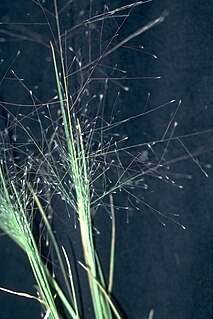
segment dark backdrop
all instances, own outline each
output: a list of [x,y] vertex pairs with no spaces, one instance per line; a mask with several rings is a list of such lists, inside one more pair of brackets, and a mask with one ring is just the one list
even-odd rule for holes
[[[212,230],[213,174],[209,168],[212,163],[212,133],[203,134],[196,134],[184,139],[184,144],[209,174],[208,179],[192,159],[180,160],[189,153],[176,141],[171,142],[164,157],[172,164],[168,174],[181,188],[151,177],[146,177],[149,191],[144,194],[144,201],[162,213],[181,215],[176,220],[185,226],[185,230],[172,221],[152,212],[146,205],[139,204],[139,210],[131,210],[127,221],[127,215],[121,210],[116,214],[117,234],[114,294],[128,319],[147,318],[151,309],[155,310],[154,319],[212,319],[212,252],[213,234]],[[121,48],[104,60],[107,65],[117,64],[119,68],[127,70],[129,77],[147,77],[162,76],[159,80],[147,79],[129,80],[118,82],[129,87],[128,93],[110,80],[106,106],[113,104],[117,89],[122,90],[117,106],[121,111],[121,119],[143,112],[149,92],[148,110],[175,98],[177,102],[141,118],[135,119],[119,128],[119,134],[129,136],[130,144],[134,144],[161,139],[181,98],[182,102],[168,132],[169,137],[174,120],[179,123],[173,135],[179,136],[201,132],[213,128],[212,93],[213,13],[212,2],[196,0],[184,2],[163,0],[148,3],[133,10],[114,41],[118,43],[138,28],[161,15],[165,9],[170,13],[164,22],[128,43],[131,48]],[[0,25],[0,57],[5,60],[1,65],[2,78],[18,50],[22,52],[12,67],[39,99],[46,101],[52,97],[55,85],[48,42],[51,36],[48,28],[40,25]],[[0,286],[19,291],[34,292],[33,286],[34,282],[26,258],[8,238],[0,236]],[[32,1],[1,1],[0,14],[3,22],[44,22],[44,14]],[[40,318],[39,306],[33,301],[11,296],[0,291],[0,319]],[[126,1],[109,1],[74,1],[67,7],[63,16],[62,27],[72,26],[97,11],[102,12],[106,3],[110,9],[126,4]],[[74,248],[81,251],[77,232],[59,204],[57,208],[58,221],[55,223],[61,243],[70,247],[70,241]],[[17,81],[5,79],[1,83],[0,100],[23,104],[32,103],[26,90],[21,90]],[[110,221],[106,213],[101,212],[96,217],[96,224],[101,233],[96,239],[103,259],[107,262],[109,243]],[[79,29],[70,35],[69,44],[81,55],[84,64],[89,61],[88,43],[82,35],[85,29]],[[99,42],[94,24],[91,33],[91,55],[93,59],[99,51]],[[102,43],[113,35],[116,25],[116,20],[105,22]],[[91,87],[91,94],[103,89],[101,81],[96,81]],[[5,112],[1,106],[1,131],[6,126]],[[144,52],[137,51],[135,46],[142,46],[150,53],[157,55],[157,59]],[[164,151],[164,146],[161,145],[155,149],[159,157]],[[111,108],[105,107],[105,117],[109,116]],[[18,137],[22,142],[26,137],[19,131]],[[10,104],[10,111],[16,113],[18,109]],[[64,0],[59,2],[59,8],[65,4]],[[52,10],[49,2],[43,5]],[[21,112],[31,112],[26,108],[22,108]],[[92,107],[89,111],[91,115],[96,111]],[[27,124],[33,125],[28,117]],[[92,318],[88,311],[86,318]],[[89,308],[89,300],[86,294],[87,303]],[[96,76],[102,76],[101,70]],[[72,87],[76,86],[73,80]],[[161,224],[166,222],[166,227]]]

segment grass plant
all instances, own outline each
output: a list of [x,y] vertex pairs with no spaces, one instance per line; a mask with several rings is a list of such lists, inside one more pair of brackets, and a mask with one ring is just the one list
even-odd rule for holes
[[[65,138],[65,149],[64,154],[67,167],[66,175],[69,175],[72,185],[72,191],[68,193],[63,184],[65,176],[61,175],[56,168],[52,154],[47,158],[41,147],[20,121],[19,126],[26,132],[28,137],[37,149],[53,181],[58,184],[58,188],[78,217],[82,244],[84,255],[84,263],[78,261],[82,268],[87,272],[95,319],[110,319],[115,318],[122,319],[111,297],[113,284],[115,249],[115,226],[113,197],[112,192],[121,186],[121,181],[117,181],[110,191],[105,191],[93,201],[91,195],[91,189],[94,190],[94,183],[103,173],[92,178],[92,174],[94,162],[94,157],[103,156],[103,145],[99,145],[99,149],[94,156],[91,146],[94,132],[91,132],[85,146],[80,119],[75,116],[75,106],[91,77],[93,69],[74,100],[70,98],[68,86],[68,75],[66,71],[64,54],[57,2],[53,0],[54,4],[58,41],[58,46],[59,59],[57,59],[54,46],[50,43],[51,48],[58,95],[62,118],[63,134]],[[46,212],[39,199],[40,195],[36,183],[28,180],[30,173],[27,166],[19,181],[14,175],[6,178],[3,161],[0,168],[0,229],[14,240],[17,245],[21,247],[27,256],[37,284],[38,298],[25,293],[14,292],[2,287],[3,291],[38,300],[46,312],[44,318],[63,319],[55,301],[56,297],[60,299],[70,317],[74,319],[80,319],[80,317],[71,266],[65,247],[59,247]],[[91,207],[106,196],[110,196],[110,204],[112,216],[112,235],[110,259],[109,280],[108,285],[105,281],[100,260],[94,244]],[[46,228],[62,272],[67,291],[67,297],[48,268],[42,258],[33,234],[33,219],[35,207],[40,213]],[[113,47],[105,50],[101,57],[87,65],[86,68],[97,64],[100,60],[109,55],[132,39],[164,20],[164,15],[141,28]],[[108,16],[133,7],[133,4],[108,12]],[[92,21],[103,19],[102,15],[97,15]],[[60,137],[54,132],[52,139]],[[142,0],[134,5],[142,5]],[[62,258],[61,253],[65,258],[65,266]],[[47,146],[51,150],[51,141]]]
[[[122,315],[113,301],[113,289],[116,227],[115,220],[114,193],[123,188],[130,196],[129,186],[139,183],[145,175],[155,172],[161,167],[161,162],[151,167],[141,160],[142,165],[138,165],[139,159],[135,157],[129,159],[128,163],[125,167],[119,157],[119,150],[129,155],[130,146],[119,148],[115,142],[104,143],[103,133],[130,120],[145,115],[143,113],[110,125],[104,123],[103,118],[99,127],[95,126],[97,118],[90,123],[90,130],[84,130],[85,123],[81,118],[80,112],[76,110],[79,99],[84,93],[97,65],[105,58],[126,44],[131,40],[159,23],[165,21],[166,13],[132,33],[119,43],[112,46],[107,46],[101,56],[79,68],[79,73],[87,69],[87,77],[75,95],[70,94],[69,83],[69,74],[66,63],[65,45],[62,41],[64,34],[61,33],[57,1],[53,0],[57,33],[57,39],[50,44],[57,89],[57,102],[60,106],[61,121],[60,129],[56,128],[49,141],[44,135],[47,152],[21,122],[17,120],[18,125],[26,134],[38,152],[42,165],[32,164],[36,172],[35,177],[32,181],[32,169],[25,165],[21,172],[21,179],[10,175],[2,160],[0,167],[0,229],[13,239],[15,243],[23,249],[27,256],[37,284],[38,298],[24,293],[13,292],[5,288],[0,288],[5,291],[29,298],[33,298],[40,302],[45,312],[44,319],[64,319],[57,306],[56,299],[59,299],[71,319],[83,319],[80,311],[71,262],[65,247],[59,245],[48,215],[48,206],[52,197],[57,193],[71,207],[78,220],[81,240],[85,260],[77,263],[84,269],[88,276],[89,287],[94,311],[94,319],[121,319]],[[94,228],[92,210],[102,205],[105,198],[109,201],[108,209],[112,222],[112,229],[108,281],[106,281],[94,240]],[[41,255],[33,233],[33,227],[35,210],[39,211],[42,220],[44,224],[61,271],[66,288],[62,289],[60,285],[47,266]],[[106,17],[112,17],[125,10],[129,10],[145,3],[141,1],[137,2],[91,17],[90,21],[84,21],[85,24],[100,21]],[[38,186],[38,176],[43,176],[45,181],[52,190],[46,208],[43,204],[42,192]],[[97,182],[105,180],[111,166],[118,172],[117,177],[107,190],[103,182],[103,190],[96,189]],[[117,165],[113,161],[106,165],[105,156],[114,154],[117,159]],[[97,133],[100,138],[98,146],[94,149]],[[59,154],[55,157],[53,150],[57,149]],[[52,121],[54,128],[54,121],[49,112],[49,117]],[[169,142],[165,138],[164,140],[159,142]],[[158,107],[163,108],[167,104]],[[39,107],[35,103],[34,107]],[[166,104],[174,103],[171,101]]]

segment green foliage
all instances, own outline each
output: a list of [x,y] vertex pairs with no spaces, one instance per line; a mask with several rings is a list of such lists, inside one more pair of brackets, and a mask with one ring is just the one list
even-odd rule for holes
[[[105,172],[99,174],[94,166],[98,157],[105,156],[109,147],[101,144],[94,154],[91,146],[93,142],[94,130],[85,138],[82,127],[81,119],[76,115],[75,104],[86,85],[87,80],[73,101],[70,97],[68,85],[68,76],[65,65],[65,56],[62,44],[58,9],[56,0],[54,0],[57,33],[58,52],[55,48],[55,44],[50,43],[52,54],[58,96],[62,118],[61,128],[63,132],[61,137],[56,129],[47,147],[49,151],[47,156],[42,148],[20,121],[19,126],[25,131],[36,148],[45,167],[45,172],[53,185],[58,185],[51,196],[57,191],[73,209],[79,221],[81,239],[84,256],[84,263],[78,262],[87,274],[94,312],[95,319],[110,319],[115,318],[122,319],[112,299],[114,271],[115,249],[115,216],[113,198],[113,193],[127,183],[131,183],[145,174],[143,170],[138,172],[134,171],[129,176],[127,173],[133,161],[125,168],[119,164],[122,170],[118,178],[110,188],[99,193],[95,198],[91,195],[95,189],[95,183]],[[16,293],[20,295],[38,300],[45,310],[45,318],[58,319],[62,317],[57,308],[56,298],[60,300],[72,319],[81,319],[71,265],[65,248],[59,246],[45,208],[42,204],[39,188],[36,179],[32,182],[32,178],[28,178],[31,173],[28,167],[24,168],[22,178],[18,180],[12,176],[5,177],[4,166],[1,162],[0,171],[0,229],[14,240],[16,244],[22,248],[28,258],[37,284],[38,298],[26,294]],[[109,276],[109,282],[106,284],[101,262],[96,251],[93,234],[92,208],[107,197],[109,198],[112,221],[112,229]],[[61,289],[55,277],[51,274],[41,256],[32,231],[33,221],[35,210],[39,211],[43,222],[45,226],[61,270],[66,287],[66,293]],[[106,57],[137,36],[164,20],[165,13],[161,17],[140,28],[125,39],[104,53],[101,58]],[[51,151],[52,143],[55,138],[63,146],[61,150],[64,160],[65,168],[62,172],[57,168],[57,164]],[[144,4],[141,0],[134,4],[125,6],[108,13],[109,16],[137,5]],[[64,186],[64,181],[68,177],[72,186],[71,191]],[[96,19],[103,19],[100,14]]]

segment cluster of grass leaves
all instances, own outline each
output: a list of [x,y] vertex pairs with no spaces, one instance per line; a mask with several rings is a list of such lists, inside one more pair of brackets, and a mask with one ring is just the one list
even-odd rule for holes
[[[84,93],[97,65],[105,58],[137,36],[148,30],[165,19],[166,13],[144,26],[139,28],[119,43],[106,48],[101,56],[83,66],[79,63],[79,72],[87,71],[87,78],[75,95],[71,95],[69,89],[69,73],[66,66],[66,54],[62,39],[57,2],[53,0],[54,4],[57,35],[57,41],[50,44],[57,89],[57,97],[52,103],[59,105],[60,120],[56,123],[51,114],[50,105],[46,105],[53,132],[50,139],[42,132],[42,146],[24,125],[16,118],[16,123],[24,132],[39,154],[36,160],[29,153],[27,159],[28,165],[24,161],[19,167],[18,178],[16,169],[11,172],[2,160],[0,167],[0,229],[13,239],[17,245],[23,249],[29,260],[37,285],[38,297],[32,296],[22,293],[15,294],[36,299],[41,303],[45,313],[44,319],[50,318],[57,319],[62,318],[56,302],[58,298],[71,318],[80,319],[81,317],[71,263],[65,247],[60,247],[55,236],[48,213],[51,199],[55,194],[59,195],[73,211],[78,221],[79,228],[84,257],[84,262],[79,261],[79,265],[84,269],[88,276],[89,287],[94,311],[95,319],[103,319],[122,318],[113,301],[113,289],[115,246],[115,218],[114,193],[122,189],[129,195],[133,196],[131,188],[142,184],[145,189],[144,176],[154,174],[162,165],[162,159],[155,165],[147,165],[145,152],[138,157],[130,154],[131,146],[119,147],[118,142],[110,138],[107,142],[103,135],[111,129],[115,131],[118,126],[132,119],[142,117],[143,113],[121,121],[109,124],[102,119],[100,127],[96,124],[100,118],[99,115],[88,124],[81,118],[80,111],[75,109],[79,99]],[[92,212],[96,211],[99,206],[103,207],[105,199],[109,202],[107,209],[112,220],[112,230],[108,282],[106,282],[101,263],[95,246],[93,233],[94,229]],[[65,283],[66,293],[60,286],[41,255],[33,233],[33,227],[35,211],[39,212],[58,262]],[[95,16],[82,23],[87,24],[117,15],[125,10],[130,10],[136,6],[144,4],[143,0]],[[124,165],[119,155],[122,151],[129,158]],[[41,186],[45,184],[50,188],[50,198],[45,191]],[[153,150],[151,144],[143,143],[147,148]],[[158,107],[159,109],[175,101],[171,101]],[[171,138],[158,141],[168,143]],[[110,181],[110,187],[106,188],[106,180]],[[39,104],[34,104],[35,108],[39,109]],[[41,121],[37,121],[42,131]],[[115,157],[108,162],[106,158]],[[109,176],[112,169],[113,179]],[[160,213],[154,209],[153,213]],[[47,203],[43,205],[44,198]],[[0,289],[13,293],[6,289]],[[29,92],[33,98],[33,93]]]
[[[45,208],[42,204],[42,199],[38,176],[46,175],[50,184],[56,185],[53,192],[58,192],[72,208],[76,215],[79,222],[81,239],[84,255],[84,263],[78,262],[88,274],[89,287],[92,300],[95,318],[100,319],[121,318],[111,297],[113,284],[115,245],[115,231],[113,193],[124,184],[125,168],[116,183],[109,190],[96,193],[95,184],[108,170],[109,166],[99,173],[97,166],[97,158],[104,158],[109,149],[113,150],[110,144],[104,146],[103,143],[99,143],[98,149],[94,152],[92,148],[96,127],[87,136],[83,133],[81,120],[75,114],[75,105],[87,85],[93,70],[73,101],[70,97],[68,85],[68,76],[65,66],[64,49],[62,43],[57,2],[54,0],[55,16],[58,36],[57,55],[54,45],[50,43],[57,86],[58,100],[60,106],[61,120],[60,134],[56,129],[50,140],[47,141],[48,157],[43,148],[23,124],[16,119],[19,126],[26,134],[30,141],[38,151],[42,165],[36,167],[34,158],[28,155],[28,165],[22,163],[18,169],[19,173],[13,169],[14,174],[8,169],[6,161],[1,161],[0,174],[0,229],[13,239],[17,245],[21,247],[27,256],[36,281],[38,297],[23,293],[13,292],[5,288],[0,289],[25,297],[36,299],[41,303],[45,313],[44,319],[51,318],[56,319],[63,318],[57,306],[56,299],[60,300],[70,317],[74,319],[80,318],[80,315],[71,266],[65,247],[59,247]],[[112,220],[112,237],[110,257],[109,282],[106,283],[98,253],[95,248],[93,234],[92,207],[97,205],[108,195],[110,199],[110,208]],[[64,278],[67,293],[61,289],[56,279],[50,271],[40,252],[33,233],[33,227],[35,210],[39,211]],[[102,56],[89,64],[95,65],[103,58],[109,55],[135,37],[164,20],[164,15],[144,27],[139,29],[124,40],[110,49],[106,49]],[[65,167],[64,171],[60,171],[57,167],[57,162],[52,151],[53,143],[60,145],[60,159]],[[130,9],[134,6],[144,4],[141,0],[140,2],[122,7],[107,13],[108,17],[125,10]],[[105,18],[105,14],[97,16],[87,23]],[[69,188],[64,181],[69,179]],[[45,171],[41,171],[41,167],[45,167]],[[130,181],[137,177],[131,176]],[[104,133],[102,126],[100,134]],[[44,141],[48,139],[43,135]],[[62,255],[64,256],[65,264],[63,260]],[[91,67],[87,64],[86,68]]]

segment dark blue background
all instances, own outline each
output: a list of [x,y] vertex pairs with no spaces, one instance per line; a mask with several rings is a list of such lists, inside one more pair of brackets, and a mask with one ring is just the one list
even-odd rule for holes
[[[198,159],[210,175],[207,179],[196,164],[190,159],[175,162],[171,167],[171,172],[192,175],[192,179],[182,178],[176,179],[177,183],[183,185],[183,190],[153,178],[147,178],[150,192],[146,193],[145,200],[155,208],[162,212],[180,214],[178,221],[185,226],[186,231],[174,223],[159,216],[160,220],[166,223],[166,228],[145,205],[140,205],[140,212],[133,212],[127,225],[125,213],[120,212],[116,215],[117,235],[114,295],[129,319],[148,319],[149,310],[155,309],[154,319],[212,319],[212,255],[213,233],[212,229],[213,185],[213,172],[204,166],[212,163],[212,133],[208,133],[185,138],[184,143],[192,153],[199,151]],[[179,124],[176,129],[175,136],[199,132],[213,128],[212,84],[213,50],[213,5],[211,1],[173,1],[163,0],[153,2],[134,9],[118,36],[121,40],[143,25],[162,14],[163,10],[168,10],[169,15],[163,23],[128,43],[132,46],[144,45],[145,50],[157,55],[159,59],[125,48],[119,49],[106,59],[106,63],[113,65],[117,63],[119,68],[128,70],[128,76],[162,76],[161,80],[138,80],[122,82],[130,88],[129,92],[122,91],[118,106],[123,118],[142,112],[149,92],[151,93],[148,107],[155,107],[172,99],[183,100],[175,119]],[[2,75],[19,49],[21,54],[13,67],[19,76],[24,78],[27,85],[33,89],[35,85],[39,86],[36,94],[43,102],[53,96],[53,89],[55,85],[52,65],[45,60],[50,56],[50,50],[39,42],[25,41],[0,33],[0,37],[7,39],[0,43],[0,57],[6,61],[1,67]],[[0,286],[19,291],[35,292],[32,287],[34,283],[26,257],[4,236],[0,237]],[[175,111],[177,103],[155,112],[148,116],[134,120],[119,128],[119,133],[128,135],[131,145],[159,139],[163,136],[170,119],[171,113]],[[39,306],[33,301],[11,296],[0,291],[0,319],[40,318]],[[2,1],[0,11],[1,19],[10,22],[45,21],[42,12],[30,1],[17,1]],[[78,255],[80,246],[77,232],[59,204],[58,213],[59,221],[55,223],[61,242],[69,248],[71,242]],[[103,259],[107,264],[108,258],[110,223],[107,214],[101,212],[96,218],[96,223],[101,233],[97,238],[97,246]],[[29,98],[28,94],[23,90],[19,89],[20,85],[5,80],[1,85],[0,100],[26,104]],[[79,12],[84,9],[86,17],[89,12],[89,1],[75,1],[66,8],[70,15],[63,19],[62,26],[73,25],[80,21]],[[31,30],[47,45],[50,35],[49,30],[40,26],[26,27],[0,25],[0,30],[31,35]],[[79,30],[71,34],[70,42],[76,51],[81,47],[84,63],[88,61],[88,48],[84,37],[80,34],[85,30]],[[171,160],[187,154],[178,142],[174,140],[168,149],[167,160]],[[112,105],[117,87],[110,82],[110,92],[106,101],[107,105]],[[108,22],[104,28],[106,39],[111,36],[115,27],[114,22]],[[92,13],[103,10],[104,1],[94,0]],[[93,30],[92,37],[92,55],[95,57],[99,47]],[[108,8],[114,8],[127,3],[123,1],[107,1]],[[101,84],[95,82],[91,88],[95,91],[100,90]],[[1,130],[5,125],[5,121],[1,118]],[[89,311],[84,318],[93,318]],[[16,113],[16,108],[11,106],[11,111]],[[163,147],[157,150],[161,155]],[[90,302],[86,294],[86,304]],[[62,7],[65,1],[60,1]]]

